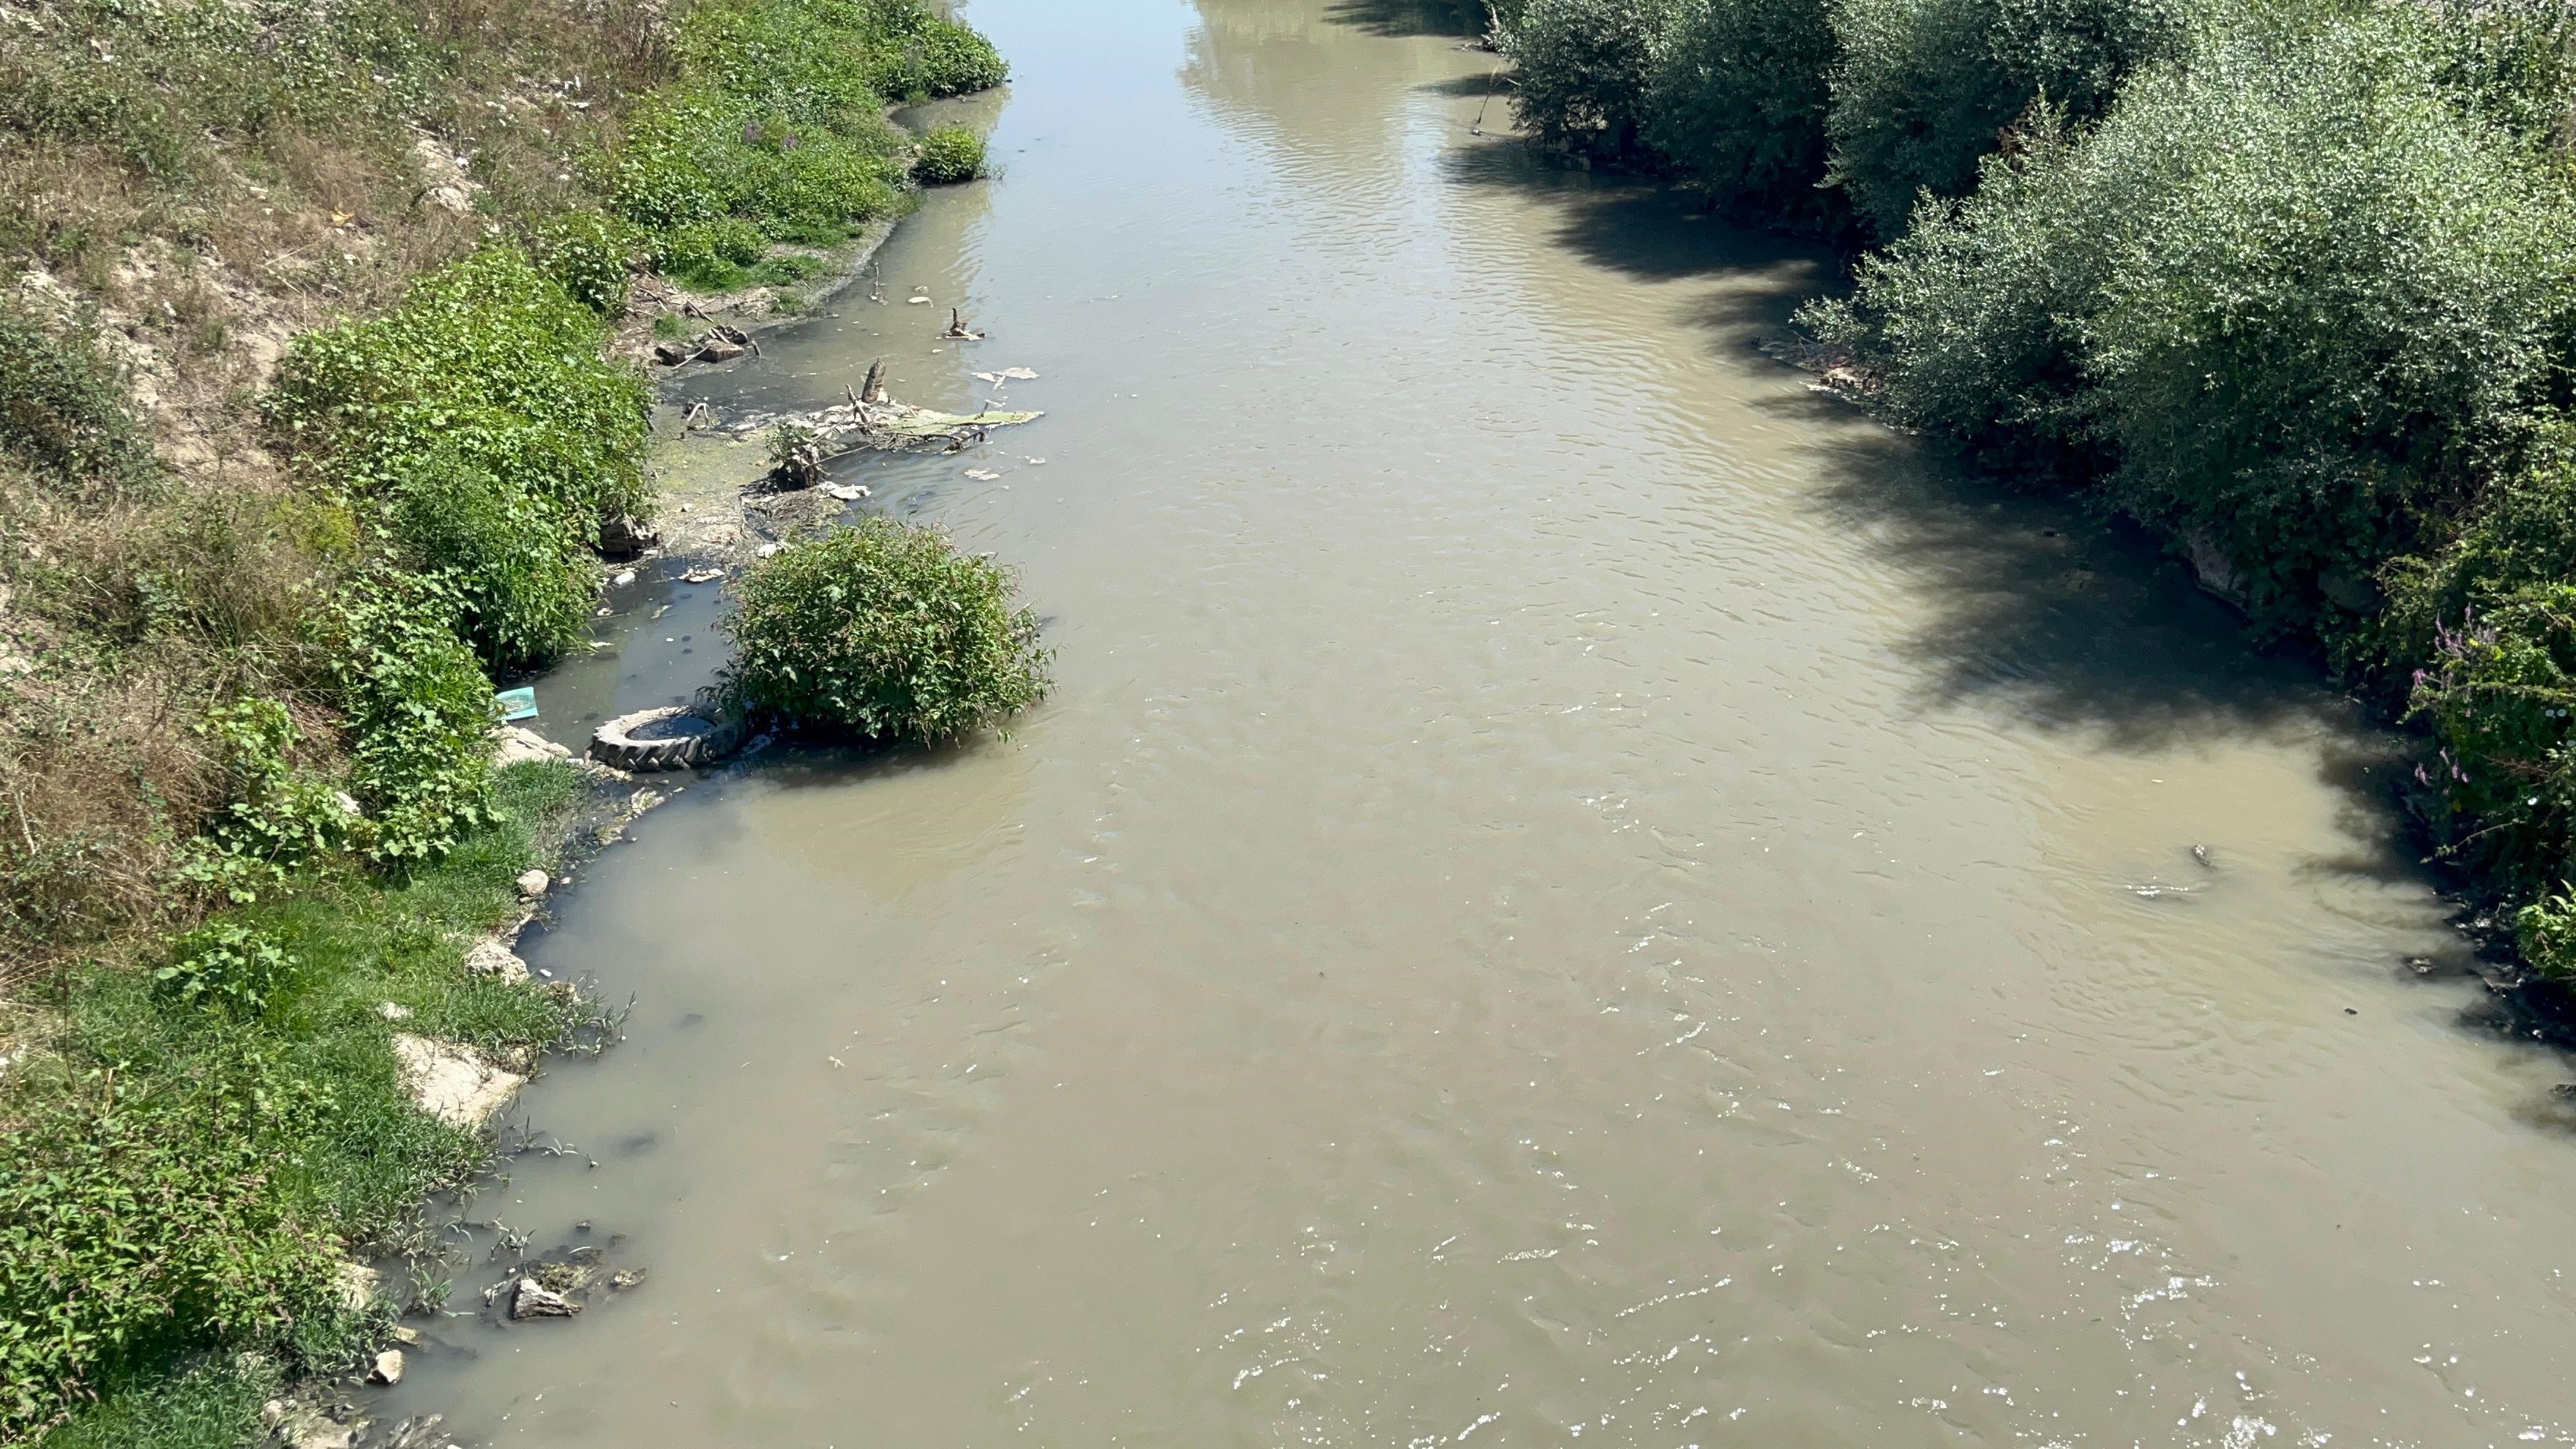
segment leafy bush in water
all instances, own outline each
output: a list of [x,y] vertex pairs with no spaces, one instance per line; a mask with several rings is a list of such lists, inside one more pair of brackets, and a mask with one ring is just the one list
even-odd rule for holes
[[1516,64],[1515,115],[1536,143],[1552,151],[1589,162],[1635,164],[1652,160],[1644,141],[1650,111],[1652,86],[1681,0],[1531,0],[1509,34],[1510,55]]
[[1014,607],[1011,572],[987,559],[964,555],[936,532],[873,515],[852,527],[799,541],[755,566],[742,582],[739,609],[727,625],[737,649],[723,688],[739,705],[804,727],[843,730],[867,737],[939,742],[997,725],[1044,694],[1046,657],[1031,610]]
[[915,177],[928,184],[958,183],[972,179],[982,174],[985,162],[985,149],[982,140],[972,132],[960,127],[940,127],[923,136],[913,170]]
[[1836,42],[1823,0],[1694,0],[1674,22],[1648,97],[1644,137],[1651,146],[1716,196],[1791,222],[1830,222],[1836,213],[1835,193],[1820,188],[1827,161],[1828,78],[1836,57]]
[[2424,510],[2458,494],[2470,468],[2511,456],[2576,300],[2568,201],[2515,140],[2462,113],[2437,85],[2413,20],[2386,13],[2250,23],[2183,66],[2144,70],[2093,134],[2069,145],[2038,135],[2027,154],[1995,164],[1980,194],[1955,210],[1925,213],[1914,232],[1864,268],[1851,306],[1811,313],[1880,371],[1901,417],[1973,439],[2024,430],[2040,456],[2115,458],[2121,506],[2179,536],[2202,536],[2246,570],[2256,611],[2279,621],[2312,613],[2321,575],[2365,576],[2409,541]]
[[575,299],[607,319],[624,317],[629,295],[628,262],[639,246],[632,227],[599,212],[578,209],[550,218],[535,229],[530,252],[546,274]]
[[934,13],[918,0],[876,0],[869,8],[876,60],[869,73],[870,84],[880,95],[897,100],[944,97],[988,89],[1007,80],[1008,67],[990,41],[969,27]]
[[400,865],[438,858],[470,830],[492,821],[489,733],[494,719],[490,681],[451,625],[460,605],[445,580],[378,570],[355,580],[336,612],[332,652],[353,745],[349,784],[370,819],[368,854],[376,861]]
[[2181,56],[2190,41],[2191,19],[2185,0],[1835,0],[1831,13],[1839,52],[1832,78],[1832,176],[1884,238],[1901,235],[1923,189],[1943,198],[1962,196],[1976,185],[1981,158],[1999,148],[2004,132],[2041,99],[2079,126],[2104,112],[2125,75],[2148,61]]

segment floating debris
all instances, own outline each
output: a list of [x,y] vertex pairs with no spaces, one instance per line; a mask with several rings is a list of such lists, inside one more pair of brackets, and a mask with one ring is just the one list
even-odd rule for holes
[[683,575],[682,582],[693,585],[716,581],[725,577],[725,571],[719,568],[700,568],[691,570]]
[[977,468],[966,470],[964,477],[979,481],[991,481],[996,480],[1003,476],[1000,472]]
[[1037,380],[1039,375],[1032,370],[1024,367],[1012,367],[991,372],[977,372],[970,375],[978,379],[998,386],[1006,381],[1017,380]]
[[985,441],[990,429],[1027,423],[1045,415],[1038,411],[985,410],[970,414],[952,414],[886,400],[868,401],[862,392],[860,401],[838,403],[812,413],[755,416],[735,423],[734,431],[744,433],[784,426],[808,431],[824,458],[858,449],[899,450],[943,445],[953,451],[970,442]]

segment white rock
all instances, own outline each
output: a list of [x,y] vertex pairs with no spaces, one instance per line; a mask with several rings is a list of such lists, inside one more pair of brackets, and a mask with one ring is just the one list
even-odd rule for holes
[[459,216],[470,214],[474,209],[474,197],[483,187],[468,177],[466,162],[430,137],[415,138],[411,154],[425,187],[422,200]]
[[487,939],[476,943],[464,958],[464,968],[471,974],[497,976],[507,984],[525,983],[531,975],[523,959],[498,941]]
[[355,1261],[343,1261],[334,1272],[334,1293],[344,1310],[353,1314],[366,1312],[375,1300],[380,1280],[379,1275],[371,1268]]
[[525,1082],[526,1078],[485,1061],[465,1045],[398,1033],[391,1042],[415,1104],[423,1111],[451,1125],[470,1130],[481,1127]]
[[404,1356],[399,1349],[389,1349],[375,1355],[368,1377],[369,1382],[381,1385],[393,1385],[400,1383],[404,1368]]
[[389,1021],[397,1021],[410,1018],[413,1014],[409,1008],[393,1002],[383,1002],[377,1009],[380,1016]]
[[549,741],[525,727],[504,725],[494,729],[494,768],[502,768],[525,761],[563,760],[570,756],[569,748]]
[[510,1311],[511,1318],[522,1320],[537,1317],[569,1317],[579,1313],[582,1305],[546,1288],[534,1278],[521,1278],[515,1285]]
[[531,868],[516,878],[516,887],[522,897],[532,899],[543,896],[552,884],[551,878],[544,870]]
[[362,1419],[347,1425],[334,1423],[312,1407],[298,1406],[287,1410],[275,1431],[279,1441],[293,1449],[351,1449],[370,1426],[370,1421]]

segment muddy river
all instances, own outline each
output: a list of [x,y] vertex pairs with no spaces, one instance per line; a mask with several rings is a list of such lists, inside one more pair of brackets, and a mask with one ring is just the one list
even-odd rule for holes
[[[2258,657],[2171,566],[2077,516],[1955,476],[1757,350],[1826,268],[1794,243],[1731,231],[1654,192],[1527,165],[1485,92],[1496,62],[1412,7],[1361,0],[973,0],[1017,78],[966,109],[993,126],[994,180],[936,194],[885,250],[882,303],[860,288],[701,391],[724,408],[819,406],[884,355],[898,397],[959,410],[993,397],[1049,416],[960,456],[848,462],[841,476],[1018,564],[1056,652],[1060,688],[1006,740],[876,760],[783,751],[699,782],[580,872],[533,964],[637,1000],[624,1047],[552,1070],[521,1108],[568,1156],[529,1155],[472,1209],[548,1244],[609,1240],[650,1279],[568,1323],[439,1322],[385,1413],[441,1409],[467,1443],[567,1446],[1222,1445],[2489,1445],[2576,1437],[2576,1142],[2548,1091],[2566,1065],[2478,1023],[2482,994],[2383,803],[2392,750],[2303,666]],[[717,590],[653,577],[621,599],[610,651],[540,688],[550,729],[687,692],[715,663]],[[952,304],[990,339],[940,343]]]

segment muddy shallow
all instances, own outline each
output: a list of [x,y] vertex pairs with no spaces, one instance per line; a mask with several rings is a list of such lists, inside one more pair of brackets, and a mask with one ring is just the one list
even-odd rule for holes
[[[2481,997],[2380,802],[2389,748],[2299,666],[2258,659],[2172,569],[2070,516],[1950,476],[1755,350],[1822,275],[1818,258],[1601,180],[1539,171],[1475,124],[1493,62],[1399,5],[1361,0],[975,0],[1018,75],[992,112],[997,180],[938,194],[885,250],[885,304],[856,289],[744,368],[694,384],[722,408],[819,406],[882,354],[904,399],[962,412],[991,397],[1050,416],[961,457],[850,462],[842,476],[1019,563],[1059,655],[1060,690],[1007,741],[865,762],[783,754],[691,788],[589,868],[531,962],[638,998],[627,1046],[544,1079],[522,1107],[580,1154],[526,1158],[475,1209],[551,1245],[588,1219],[651,1279],[569,1324],[437,1326],[387,1411],[444,1410],[469,1442],[620,1446],[942,1444],[2256,1445],[2566,1443],[2576,1148],[2547,1093],[2563,1061],[2464,1022]],[[716,589],[646,581],[620,597],[619,648],[541,686],[551,729],[687,693],[714,663]],[[993,335],[962,350],[934,337],[954,304]],[[998,394],[971,371],[1036,370]]]

